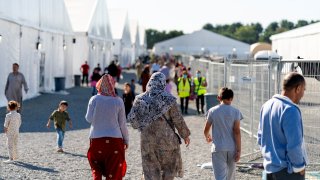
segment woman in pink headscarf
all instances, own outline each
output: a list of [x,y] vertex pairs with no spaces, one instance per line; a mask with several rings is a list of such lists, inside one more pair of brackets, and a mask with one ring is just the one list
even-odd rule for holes
[[98,94],[92,97],[89,101],[87,110],[86,119],[91,125],[89,137],[90,139],[90,146],[87,155],[91,167],[93,178],[95,180],[101,180],[103,175],[108,179],[121,179],[124,177],[126,170],[125,151],[128,147],[129,139],[126,123],[125,107],[121,98],[116,96],[114,88],[115,84],[114,80],[111,75],[106,74],[97,82],[96,86]]

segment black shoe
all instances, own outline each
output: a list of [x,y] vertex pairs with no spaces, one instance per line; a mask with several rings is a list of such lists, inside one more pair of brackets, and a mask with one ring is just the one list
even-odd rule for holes
[[202,113],[199,111],[197,111],[197,114],[200,115]]
[[188,115],[188,112],[186,111],[185,110],[185,114]]

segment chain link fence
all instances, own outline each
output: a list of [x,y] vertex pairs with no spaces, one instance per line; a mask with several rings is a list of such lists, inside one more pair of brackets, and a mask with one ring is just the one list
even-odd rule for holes
[[307,84],[305,93],[299,105],[302,113],[305,139],[310,162],[312,164],[320,164],[320,117],[319,113],[320,107],[320,60],[274,60],[258,61],[250,59],[246,60],[236,60],[224,59],[213,61],[202,59],[197,59],[187,56],[182,56],[182,61],[185,66],[191,67],[191,73],[194,74],[199,69],[207,79],[208,85],[207,92],[217,94],[220,88],[226,86],[231,88],[234,92],[234,96],[233,105],[241,111],[244,117],[241,123],[241,128],[250,135],[252,146],[252,154],[260,151],[256,141],[256,136],[258,128],[260,112],[261,106],[274,95],[281,92],[281,83],[285,75],[289,72],[295,71],[303,74],[306,80]]

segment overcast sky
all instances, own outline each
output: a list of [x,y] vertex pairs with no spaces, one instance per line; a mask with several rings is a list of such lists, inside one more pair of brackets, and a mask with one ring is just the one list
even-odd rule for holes
[[240,22],[244,24],[260,22],[265,27],[271,22],[286,19],[296,23],[297,20],[302,19],[309,21],[312,20],[320,20],[320,0],[269,0],[265,1],[259,0],[107,0],[108,7],[114,9],[127,9],[129,14],[129,18],[138,20],[140,25],[141,24],[147,28],[153,28],[159,30],[181,30],[188,33],[201,29],[204,24],[209,23],[214,25],[219,24],[230,24],[234,22]]

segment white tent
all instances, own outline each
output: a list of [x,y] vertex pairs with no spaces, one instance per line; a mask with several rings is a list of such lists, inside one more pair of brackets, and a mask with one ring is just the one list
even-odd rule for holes
[[130,30],[130,26],[128,17],[128,13],[124,10],[118,9],[113,9],[109,10],[111,29],[113,40],[113,55],[118,57],[119,62],[122,67],[128,67],[131,65],[132,53],[132,46]]
[[132,55],[131,64],[133,64],[137,58],[138,58],[140,54],[139,55],[140,45],[140,37],[138,21],[134,20],[130,20],[130,34],[132,45]]
[[140,34],[139,36],[140,42],[139,55],[146,55],[147,53],[147,41],[146,32],[144,27],[140,25],[139,28],[139,34]]
[[190,34],[184,35],[174,38],[161,42],[155,44],[153,50],[154,54],[162,55],[167,53],[170,54],[178,54],[197,55],[208,54],[206,55],[226,56],[235,55],[239,58],[247,57],[250,49],[250,45],[227,37],[218,34],[207,30],[201,29],[203,30],[196,31]]
[[65,0],[65,1],[75,35],[74,44],[74,55],[73,62],[74,66],[73,71],[74,74],[81,74],[80,68],[83,63],[87,60],[90,67],[90,73],[93,69],[99,63],[102,68],[106,67],[109,63],[111,59],[111,49],[112,39],[110,31],[109,23],[109,19],[107,5],[106,0]]
[[320,53],[319,49],[320,45],[320,22],[316,23],[299,28],[295,29],[282,33],[271,36],[272,44],[272,50],[275,51],[285,59],[295,59],[299,56],[305,59],[320,59]]
[[[11,71],[12,64],[16,62],[20,65],[20,71],[24,74],[29,87],[29,93],[24,95],[24,99],[30,98],[38,95],[39,91],[51,91],[55,89],[54,77],[65,77],[65,85],[67,88],[73,86],[73,76],[71,71],[73,63],[67,60],[72,58],[72,51],[71,47],[73,34],[70,23],[63,0],[49,0],[45,1],[33,0],[24,1],[18,0],[0,0],[0,33],[1,37],[0,48],[0,58],[2,62],[0,69],[2,79],[0,82],[0,89],[2,96],[0,96],[0,106],[6,105],[6,99],[3,95],[7,76]],[[41,44],[42,49],[37,49],[37,44]]]

